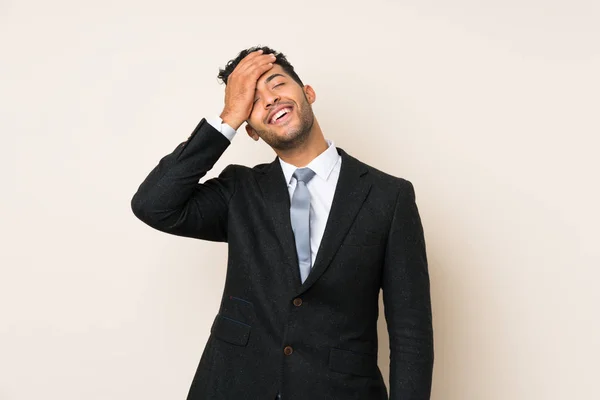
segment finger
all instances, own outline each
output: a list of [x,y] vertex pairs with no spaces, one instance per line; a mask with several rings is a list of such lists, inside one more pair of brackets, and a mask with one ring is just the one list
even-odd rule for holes
[[239,70],[239,74],[246,76],[249,75],[254,75],[254,71],[258,68],[261,68],[266,65],[275,61],[275,58],[269,55],[266,55],[255,58],[248,63],[242,66]]
[[237,68],[241,67],[243,69],[247,64],[252,62],[252,60],[253,60],[262,55],[263,55],[263,51],[264,50],[260,49],[258,50],[250,53],[245,56],[238,64]]
[[[273,68],[274,64],[273,62],[268,62],[264,64],[255,64],[252,68],[247,71],[254,81],[257,81],[261,75],[272,68]],[[270,60],[268,61],[272,61],[274,60]]]
[[246,74],[251,73],[257,68],[261,68],[265,65],[272,63],[276,60],[275,56],[271,54],[266,55],[261,55],[251,60],[246,64],[240,68],[240,73]]

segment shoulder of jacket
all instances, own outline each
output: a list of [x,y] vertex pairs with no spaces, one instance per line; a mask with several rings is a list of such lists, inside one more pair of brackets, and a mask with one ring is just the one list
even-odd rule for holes
[[245,174],[252,174],[257,172],[262,173],[269,166],[268,162],[263,164],[258,164],[253,167],[249,167],[244,165],[236,164],[230,164],[225,168],[232,171],[236,171],[234,172],[243,176]]
[[393,175],[360,161],[359,162],[367,169],[373,180],[377,182],[382,185],[386,185],[388,187],[394,187],[403,188],[412,185],[410,181],[405,178]]

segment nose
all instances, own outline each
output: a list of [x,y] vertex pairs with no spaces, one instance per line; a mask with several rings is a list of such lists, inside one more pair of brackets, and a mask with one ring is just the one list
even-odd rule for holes
[[278,98],[280,97],[275,94],[269,94],[265,99],[265,108],[269,109],[276,105],[279,101],[280,99]]

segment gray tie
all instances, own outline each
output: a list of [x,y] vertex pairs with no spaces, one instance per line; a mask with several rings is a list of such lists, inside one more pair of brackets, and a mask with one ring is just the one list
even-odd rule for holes
[[293,175],[297,180],[297,184],[292,197],[290,213],[292,227],[294,234],[299,264],[301,280],[303,284],[310,271],[312,260],[311,256],[310,239],[310,228],[309,224],[310,220],[310,195],[306,185],[314,176],[315,172],[310,169],[311,168],[298,168]]

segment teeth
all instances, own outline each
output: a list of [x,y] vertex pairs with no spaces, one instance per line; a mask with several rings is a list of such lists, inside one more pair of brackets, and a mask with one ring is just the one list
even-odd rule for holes
[[281,116],[286,113],[290,112],[292,111],[288,108],[285,108],[281,110],[274,115],[271,120],[271,123],[273,123]]

